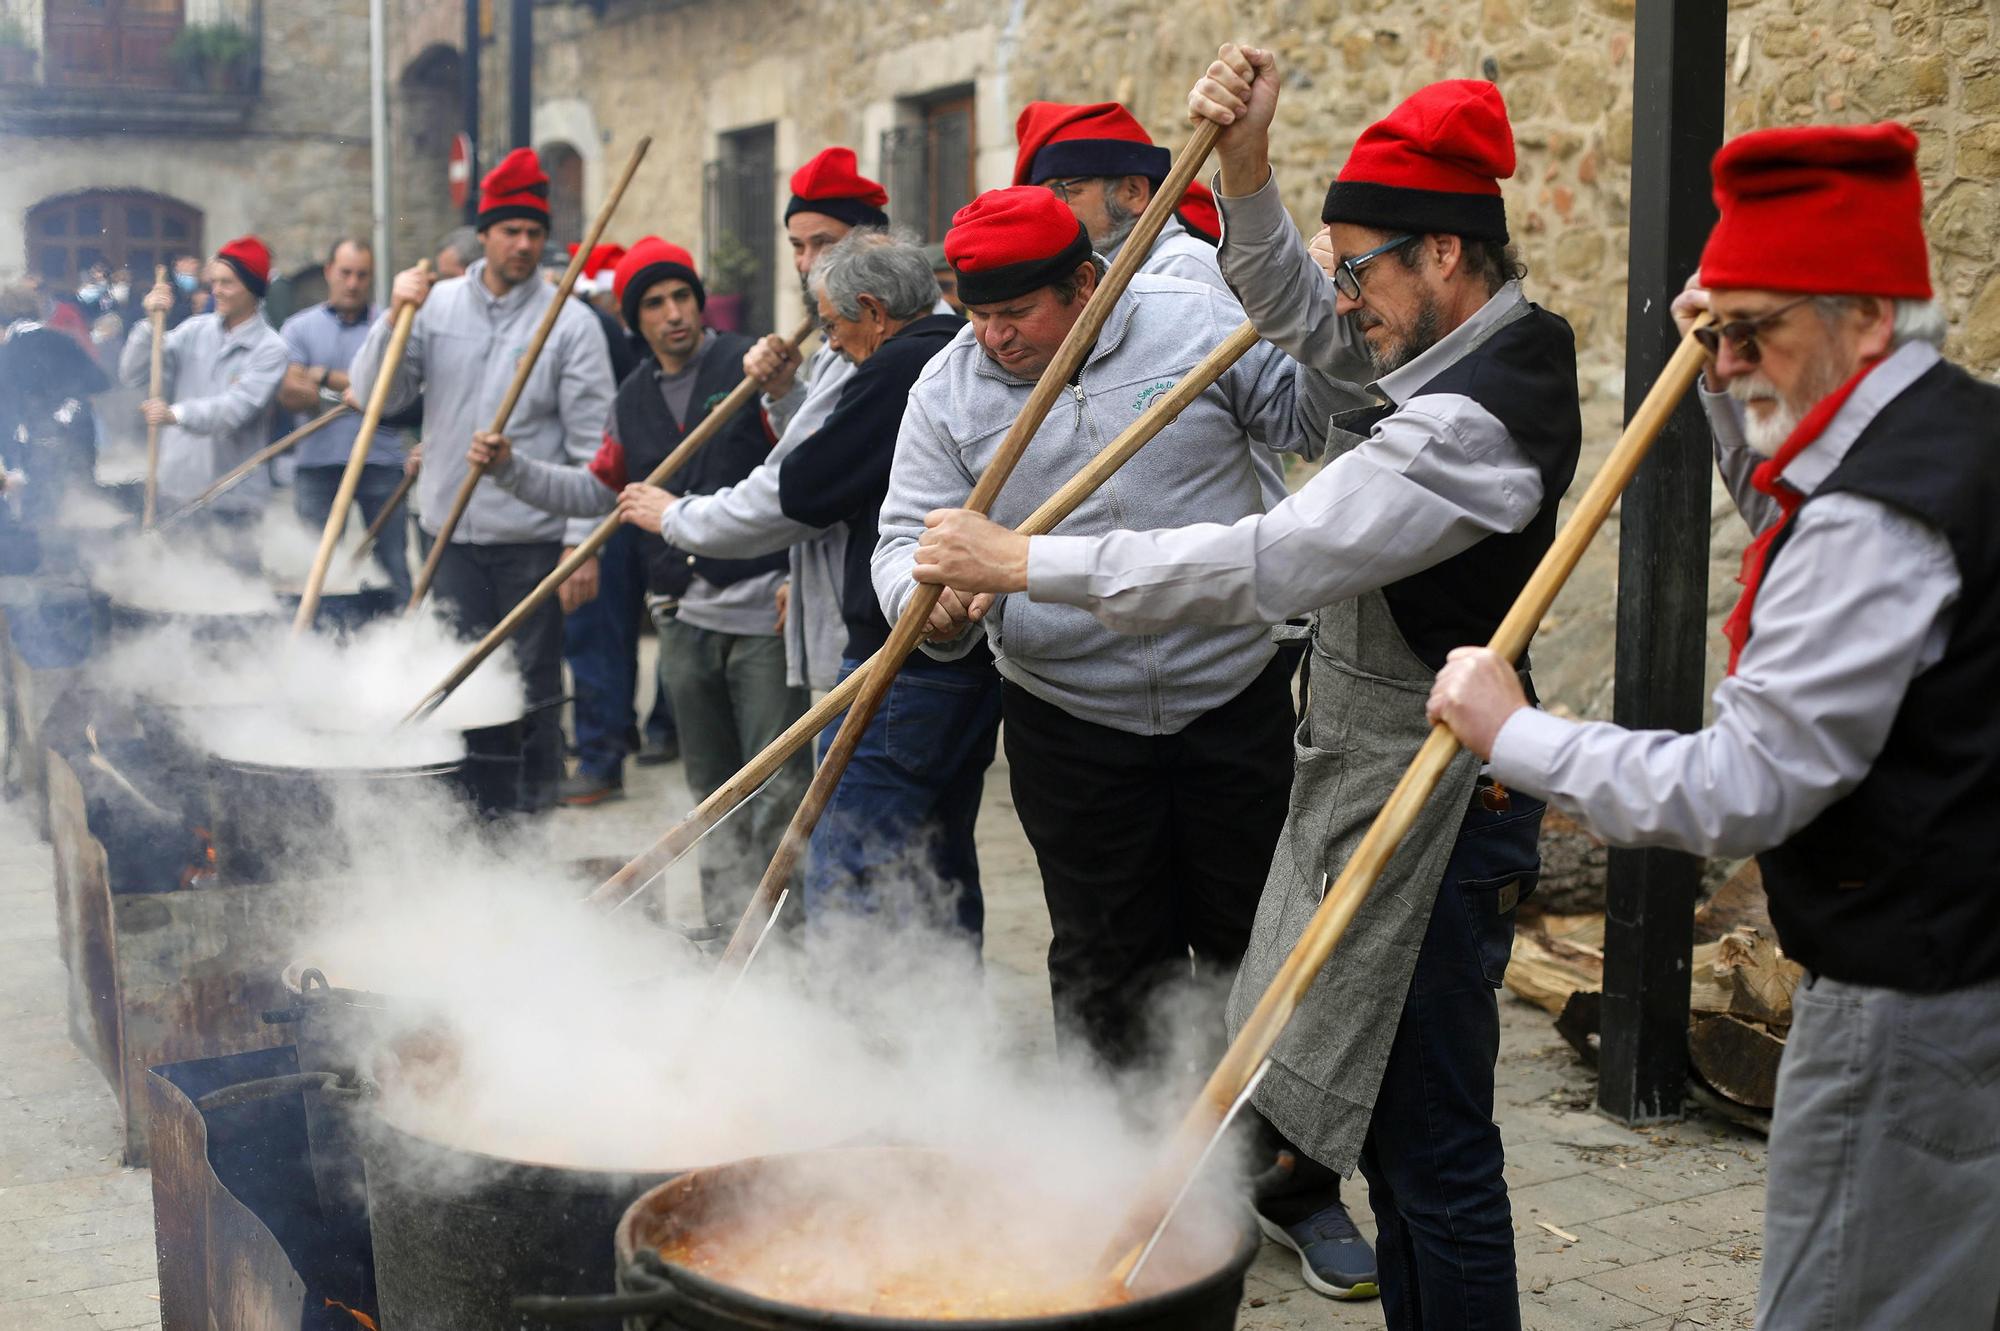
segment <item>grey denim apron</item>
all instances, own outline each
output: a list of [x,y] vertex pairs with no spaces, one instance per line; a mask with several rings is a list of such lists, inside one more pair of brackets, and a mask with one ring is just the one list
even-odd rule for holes
[[[1228,1007],[1230,1035],[1239,1031],[1321,902],[1326,883],[1337,877],[1430,732],[1424,709],[1435,673],[1408,648],[1379,590],[1324,608],[1312,620],[1309,712],[1294,738],[1296,772],[1287,816]],[[1475,754],[1459,752],[1283,1033],[1253,1103],[1282,1133],[1315,1160],[1346,1175],[1358,1159],[1434,901],[1476,785],[1480,764]]]

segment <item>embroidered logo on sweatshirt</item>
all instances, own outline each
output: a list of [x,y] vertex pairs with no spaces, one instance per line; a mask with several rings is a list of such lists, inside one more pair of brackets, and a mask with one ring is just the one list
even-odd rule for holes
[[1156,398],[1173,388],[1173,381],[1162,380],[1147,386],[1140,391],[1134,401],[1134,412],[1142,412],[1147,409]]
[[730,390],[720,390],[710,395],[702,404],[701,411],[705,414],[710,411],[720,402],[727,397]]

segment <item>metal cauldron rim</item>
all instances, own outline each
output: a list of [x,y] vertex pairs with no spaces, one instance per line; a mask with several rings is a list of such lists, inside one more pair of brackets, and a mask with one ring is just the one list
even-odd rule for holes
[[[1176,1301],[1184,1301],[1213,1285],[1241,1280],[1262,1244],[1262,1235],[1245,1207],[1236,1242],[1226,1258],[1205,1273],[1181,1284],[1107,1307],[1014,1318],[945,1319],[888,1316],[832,1310],[762,1296],[657,1258],[659,1270],[670,1273],[670,1281],[684,1296],[709,1300],[726,1310],[776,1326],[812,1325],[854,1331],[936,1331],[947,1326],[953,1331],[1069,1331],[1081,1321],[1115,1324],[1127,1320],[1141,1321]],[[702,1174],[806,1158],[823,1158],[837,1153],[928,1154],[950,1159],[952,1153],[932,1147],[868,1145],[759,1155],[690,1169],[651,1188],[627,1207],[614,1233],[614,1252],[621,1273],[633,1264],[640,1247],[633,1237],[634,1223],[655,1196],[670,1189],[696,1187]]]

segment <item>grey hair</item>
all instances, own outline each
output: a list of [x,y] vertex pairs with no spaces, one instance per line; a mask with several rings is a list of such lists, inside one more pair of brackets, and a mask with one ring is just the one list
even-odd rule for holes
[[[1941,349],[1947,336],[1947,321],[1942,308],[1935,299],[1899,298],[1892,301],[1891,348],[1898,348],[1918,341]],[[1815,298],[1814,306],[1820,317],[1830,325],[1848,310],[1874,298],[1866,297],[1827,296]]]
[[861,317],[860,297],[865,294],[881,302],[889,318],[901,322],[919,318],[936,306],[941,294],[927,252],[908,231],[868,228],[855,230],[824,252],[815,262],[808,276],[809,289],[823,293],[838,316],[849,320]]
[[447,233],[438,244],[437,254],[449,251],[457,255],[461,262],[468,264],[480,257],[482,253],[477,231],[471,226],[461,226]]

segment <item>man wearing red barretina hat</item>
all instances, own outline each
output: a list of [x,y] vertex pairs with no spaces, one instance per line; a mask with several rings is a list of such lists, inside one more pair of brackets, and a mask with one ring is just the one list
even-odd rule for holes
[[[1171,151],[1157,145],[1127,109],[1115,102],[1080,105],[1037,101],[1023,108],[1016,125],[1018,149],[1013,184],[1045,186],[1063,200],[1086,228],[1094,248],[1108,262],[1114,262],[1123,243],[1171,169]],[[1219,232],[1211,193],[1194,183],[1139,268],[1141,272],[1182,278],[1226,289],[1214,248]],[[1185,221],[1194,216],[1199,235],[1192,233]]]
[[[764,337],[743,360],[743,371],[765,385],[762,406],[778,438],[765,463],[739,482],[710,495],[688,496],[665,511],[661,535],[680,548],[719,558],[747,558],[789,549],[790,574],[784,585],[783,630],[790,681],[796,686],[830,690],[838,681],[849,631],[842,612],[847,538],[844,524],[821,530],[787,516],[779,491],[779,470],[784,461],[827,423],[856,367],[824,341],[803,364],[780,335]],[[807,311],[818,308],[806,279],[818,258],[856,229],[888,227],[888,195],[880,184],[860,174],[853,150],[837,146],[821,151],[792,174],[784,226]]]
[[[669,608],[657,613],[660,687],[672,698],[688,783],[697,800],[705,798],[802,715],[809,701],[805,690],[788,687],[775,594],[788,566],[783,551],[748,559],[711,559],[657,540],[666,493],[707,493],[739,480],[766,458],[771,442],[758,412],[738,412],[691,461],[653,486],[640,484],[741,380],[740,365],[752,339],[702,327],[706,292],[689,251],[655,236],[637,242],[619,261],[612,280],[624,319],[644,337],[653,357],[620,386],[601,448],[586,472],[522,456],[497,435],[475,438],[470,455],[505,490],[543,510],[587,518],[621,510],[646,562],[648,598]],[[803,753],[773,778],[773,790],[702,843],[700,879],[708,921],[728,925],[740,916],[810,777]]]
[[1617,845],[1666,845],[1709,857],[1757,854],[1782,949],[1805,968],[1779,1076],[1769,1155],[1759,1327],[1994,1327],[2000,1308],[2000,742],[1992,733],[2000,632],[2000,391],[1940,357],[1945,325],[1932,296],[1914,134],[1899,124],[1759,130],[1724,145],[1712,166],[1719,214],[1693,286],[1673,304],[1684,331],[1704,307],[1720,324],[1699,334],[1716,352],[1702,387],[1720,471],[1757,538],[1745,554],[1742,598],[1724,626],[1731,657],[1709,727],[1687,735],[1557,719],[1527,706],[1490,652],[1461,648],[1436,683],[1431,707],[1507,784],[1541,793]]
[[[270,441],[277,393],[290,357],[284,342],[260,313],[271,266],[271,253],[258,237],[246,235],[223,245],[205,271],[215,306],[210,312],[188,318],[166,335],[163,350],[163,391],[167,396],[142,402],[144,420],[161,427],[158,481],[162,513],[185,503]],[[274,490],[267,471],[260,471],[210,505],[204,519],[219,528],[241,528],[260,514]],[[121,355],[120,376],[129,387],[149,384],[152,324],[148,317],[135,322]],[[168,284],[154,286],[142,303],[147,314],[171,309],[174,292]]]
[[[388,410],[401,410],[423,394],[427,448],[419,483],[423,524],[433,535],[469,470],[464,444],[488,430],[555,290],[540,279],[539,267],[549,230],[549,183],[532,149],[513,150],[482,180],[477,232],[483,255],[460,277],[435,281],[417,267],[396,275],[392,308],[380,317],[350,368],[351,394],[365,401],[381,368],[396,308],[409,303],[420,307],[389,393]],[[441,605],[467,634],[483,634],[539,584],[594,524],[584,518],[565,519],[528,504],[498,485],[478,485],[439,564],[434,589]],[[590,462],[601,442],[614,390],[605,336],[592,312],[579,301],[564,306],[505,428],[512,450],[522,457],[581,468]],[[525,727],[520,805],[536,811],[554,803],[561,774],[561,731],[555,701],[562,696],[562,615],[596,592],[597,568],[591,560],[560,589],[561,605],[543,604],[512,639],[531,708]]]
[[[1164,1056],[1190,1025],[1220,1041],[1222,989],[1243,951],[1285,805],[1293,716],[1288,669],[1264,623],[1166,628],[1126,637],[1075,608],[1012,595],[978,607],[973,631],[948,596],[933,615],[931,654],[948,658],[987,643],[1002,677],[1003,732],[1016,808],[1038,860],[1053,931],[1048,969],[1061,1046],[1116,1068]],[[1105,272],[1085,227],[1048,189],[1021,185],[983,193],[957,213],[944,243],[972,324],[924,367],[902,419],[873,568],[875,590],[891,620],[905,607],[928,513],[965,502]],[[1259,342],[1063,523],[1064,531],[1101,534],[1129,524],[1228,523],[1265,509],[1259,452],[1306,448],[1315,442],[1289,358]],[[1205,284],[1139,274],[1113,306],[1087,358],[1022,456],[993,510],[998,532],[1021,522],[1242,322],[1233,298]],[[1190,956],[1203,988],[1187,1005],[1168,997],[1190,979]]]
[[[1299,731],[1289,806],[1229,1008],[1233,1025],[1245,1021],[1429,733],[1423,702],[1450,648],[1489,636],[1550,544],[1581,443],[1573,335],[1565,321],[1526,300],[1511,249],[1500,183],[1516,166],[1511,126],[1496,87],[1461,79],[1422,88],[1361,134],[1324,199],[1324,269],[1283,210],[1266,153],[1281,80],[1270,52],[1228,45],[1190,95],[1191,111],[1217,121],[1223,270],[1258,330],[1297,359],[1302,401],[1317,383],[1368,380],[1377,405],[1324,418],[1334,460],[1268,514],[1168,530],[1136,513],[1117,532],[1021,538],[961,513],[933,515],[917,575],[968,591],[1024,592],[1031,602],[1078,607],[1125,634],[1159,634],[1193,624],[1273,624],[1311,611],[1309,711]],[[1514,906],[1537,878],[1541,802],[1494,787],[1469,755],[1452,765],[1279,1043],[1254,1105],[1295,1149],[1299,1195],[1358,1164],[1369,1184],[1385,1318],[1391,1327],[1511,1328],[1519,1325],[1513,1230],[1493,1105],[1499,1030],[1496,991],[1510,952]],[[1301,1215],[1305,1202],[1267,1185],[1257,1202],[1265,1233],[1298,1252],[1308,1283],[1338,1294],[1356,1237],[1338,1210]]]

